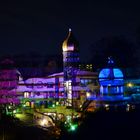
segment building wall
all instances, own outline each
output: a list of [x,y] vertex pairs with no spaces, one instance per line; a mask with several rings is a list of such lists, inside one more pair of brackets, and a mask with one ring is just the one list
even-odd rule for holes
[[[64,84],[63,73],[59,73],[51,75],[46,78],[30,78],[24,81],[24,83],[20,84],[20,82],[18,88],[15,90],[24,98],[28,98],[35,99],[40,98],[44,99],[51,98],[65,98],[64,91]],[[81,73],[81,75],[80,76],[80,71],[76,78],[76,85],[74,85],[72,90],[73,92],[74,98],[78,99],[80,95],[80,93],[84,91],[86,95],[87,87],[88,83],[83,86],[81,82],[81,79],[86,81],[90,79],[93,81],[97,81],[97,73],[91,72],[90,73],[88,72]],[[93,85],[96,83],[92,82],[90,84],[92,83]]]

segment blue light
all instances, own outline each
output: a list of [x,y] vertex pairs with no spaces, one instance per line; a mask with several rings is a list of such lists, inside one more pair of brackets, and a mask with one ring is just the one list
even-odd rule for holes
[[110,72],[110,70],[108,69],[104,69],[100,71],[102,72],[99,73],[99,79],[102,78],[100,79],[107,78]]
[[[99,74],[99,80],[108,79],[110,77],[111,71],[112,69],[106,68],[104,70],[103,68]],[[114,78],[114,79],[123,80],[123,74],[121,70],[116,68],[113,69],[113,70]]]
[[115,78],[123,78],[123,74],[121,70],[119,69],[113,69],[114,74]]

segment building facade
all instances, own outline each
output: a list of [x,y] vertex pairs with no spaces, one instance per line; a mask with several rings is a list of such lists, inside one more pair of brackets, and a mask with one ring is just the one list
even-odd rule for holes
[[112,58],[110,56],[108,59],[108,66],[100,71],[99,75],[100,91],[101,96],[105,99],[103,100],[121,100],[123,99],[124,91],[124,77],[122,72],[119,68],[115,68],[114,66],[114,62]]
[[20,81],[19,84],[18,88],[16,89],[19,94],[24,103],[27,101],[27,105],[34,107],[34,104],[38,103],[43,104],[50,101],[51,100],[54,102],[58,102],[61,100],[63,105],[65,105],[69,107],[75,106],[79,106],[80,102],[83,102],[86,98],[86,92],[88,91],[92,92],[88,86],[89,84],[93,84],[93,86],[97,87],[98,73],[94,72],[86,71],[79,69],[79,61],[80,63],[79,54],[79,48],[78,43],[73,34],[70,28],[69,31],[68,35],[64,41],[62,45],[62,49],[63,59],[62,64],[63,62],[63,72],[51,74],[44,78],[35,77],[33,78],[28,78],[28,79],[24,81]]
[[[60,100],[62,104],[67,106],[67,104],[65,104],[66,98],[67,100],[67,95],[65,94],[64,83],[64,74],[62,71],[61,73],[57,73],[50,75],[46,78],[30,78],[20,83],[19,84],[18,88],[16,89],[18,94],[21,95],[21,99],[24,99],[24,104],[26,101],[29,102],[31,107],[31,102],[35,104],[37,100],[38,104],[39,104],[42,102],[44,104],[48,101],[59,102]],[[94,86],[97,87],[97,73],[84,71],[78,71],[76,77],[75,86],[72,87],[73,99],[75,102],[77,101],[80,103],[74,103],[78,105],[79,104],[85,101],[83,100],[86,100],[86,93],[89,92],[88,84],[93,83],[95,83]],[[67,85],[65,86],[70,86],[68,85]],[[68,84],[67,82],[66,84]]]

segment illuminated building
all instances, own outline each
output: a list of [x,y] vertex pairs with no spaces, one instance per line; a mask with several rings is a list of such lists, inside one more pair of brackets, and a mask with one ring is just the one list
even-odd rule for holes
[[[35,105],[42,105],[49,104],[49,102],[55,103],[58,102],[63,105],[70,107],[78,108],[83,104],[85,100],[106,101],[120,101],[125,100],[124,93],[124,77],[122,71],[119,69],[114,67],[114,62],[111,57],[109,57],[108,62],[108,66],[100,71],[99,75],[99,77],[97,72],[92,72],[92,64],[83,65],[82,62],[80,65],[79,52],[79,45],[72,32],[70,28],[69,31],[68,35],[64,41],[62,45],[63,63],[63,71],[58,73],[53,73],[45,77],[32,76],[29,78],[25,80],[20,79],[17,86],[13,89],[10,91],[15,91],[18,96],[20,96],[21,102],[25,104],[27,106],[34,108]],[[132,84],[129,84],[129,88],[132,88]]]
[[93,71],[93,65],[91,64],[79,64],[79,68],[80,70]]
[[106,100],[121,100],[123,99],[124,89],[124,78],[123,74],[121,70],[117,68],[114,68],[114,62],[110,56],[108,59],[108,67],[101,70],[99,74],[99,78],[100,90],[100,95]]
[[128,78],[130,79],[125,80],[125,95],[127,96],[131,96],[133,101],[140,102],[140,79],[136,78],[138,79],[134,78],[133,79],[131,78],[132,79]]
[[16,89],[18,85],[18,81],[21,80],[20,74],[14,66],[14,62],[8,59],[3,60],[0,64],[1,68],[0,66],[0,104],[6,105],[7,104],[13,105],[15,104],[19,104],[19,99],[17,98],[18,94],[17,96],[16,91],[15,89]]
[[[116,109],[115,110],[121,106],[121,107],[126,106],[126,105],[130,100],[131,102],[131,97],[129,96],[124,96],[124,76],[122,72],[118,67],[117,69],[114,65],[114,62],[112,58],[110,56],[108,59],[108,63],[107,67],[103,68],[99,73],[99,80],[100,90],[99,95],[91,98],[88,98],[87,104],[88,104],[86,108],[87,111],[94,111],[95,108],[100,106],[105,108],[108,112],[112,107],[112,109]],[[87,96],[91,96],[88,92],[87,95]],[[129,86],[132,86],[130,83]]]
[[[42,101],[43,104],[45,100],[46,102],[47,101],[51,99],[55,102],[57,98],[57,100],[61,100],[65,101],[66,98],[67,100],[67,96],[65,95],[64,86],[63,72],[59,73],[57,73],[50,75],[46,78],[30,78],[24,81],[24,83],[19,83],[19,85],[17,89],[17,92],[23,96],[24,96],[25,101],[26,101],[30,102],[30,106],[31,105],[31,101],[35,103],[38,99],[38,101]],[[95,82],[97,79],[97,73],[85,71],[78,71],[76,76],[76,80],[75,85],[73,88],[73,98],[80,102],[82,97],[84,97],[86,100],[86,93],[88,89],[87,85],[90,83],[95,83]],[[69,83],[65,83],[67,84]],[[65,85],[67,86],[69,85]],[[43,98],[44,100],[42,100]]]
[[72,32],[70,28],[69,30],[69,33],[67,37],[64,41],[62,46],[63,56],[63,64],[64,80],[64,93],[66,97],[67,101],[66,99],[66,105],[68,106],[72,106],[73,102],[73,97],[75,93],[74,92],[73,87],[75,87],[76,83],[76,75],[78,70],[79,60],[79,50],[78,45],[79,45]]
[[[122,71],[119,69],[114,67],[114,62],[111,57],[109,57],[108,62],[108,66],[100,71],[99,75],[99,77],[97,72],[92,72],[92,64],[83,65],[82,63],[80,64],[78,43],[73,35],[73,34],[70,28],[69,31],[67,38],[64,41],[62,45],[63,63],[63,71],[58,73],[54,73],[49,75],[46,77],[31,76],[31,77],[25,80],[21,79],[23,78],[18,79],[18,85],[11,90],[12,91],[16,92],[17,95],[20,96],[21,102],[25,105],[34,108],[35,105],[42,105],[49,104],[49,102],[56,103],[56,102],[69,107],[79,108],[84,102],[85,100],[106,101],[120,101],[127,100],[124,96],[124,77]],[[128,83],[128,88],[132,88],[133,84]]]
[[15,106],[20,103],[20,101],[18,97],[18,95],[16,91],[17,86],[18,88],[18,82],[23,79],[20,77],[20,73],[14,66],[14,62],[8,59],[3,60],[0,64],[0,114],[3,113],[8,115],[9,114],[13,115],[16,111],[15,109],[14,111]]
[[63,104],[70,107],[79,107],[83,101],[84,102],[86,99],[86,92],[89,91],[88,86],[88,84],[93,84],[93,86],[98,86],[94,83],[97,83],[98,75],[98,73],[89,71],[80,70],[79,67],[79,54],[78,43],[72,33],[71,29],[69,29],[69,32],[67,37],[64,41],[62,45],[63,61],[63,72],[51,74],[46,77],[40,78],[39,77],[29,78],[24,81],[20,81],[17,89],[17,93],[21,94],[21,98],[25,101],[22,102],[27,102],[27,104],[26,105],[34,107],[34,104],[38,103],[40,104],[44,104],[49,101],[52,100],[52,102],[61,101],[59,100],[63,101]]

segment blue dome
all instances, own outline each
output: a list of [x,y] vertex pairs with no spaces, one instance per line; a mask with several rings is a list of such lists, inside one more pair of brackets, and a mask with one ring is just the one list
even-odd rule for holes
[[116,80],[114,79],[119,80],[123,80],[123,74],[121,70],[117,68],[104,68],[106,69],[102,69],[99,74],[99,81],[104,80],[113,80],[111,79]]

